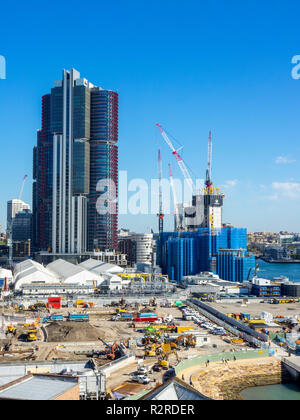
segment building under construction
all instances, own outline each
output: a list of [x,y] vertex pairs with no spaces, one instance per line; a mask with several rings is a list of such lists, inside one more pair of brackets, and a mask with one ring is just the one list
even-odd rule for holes
[[[222,210],[225,196],[219,188],[214,188],[212,180],[212,132],[209,133],[208,148],[208,159],[205,186],[202,190],[198,191],[186,165],[163,128],[158,123],[157,125],[164,139],[171,150],[185,179],[192,192],[192,205],[177,203],[172,172],[169,164],[170,179],[173,195],[175,214],[175,232],[162,232],[160,223],[160,231],[158,239],[158,247],[159,251],[158,260],[163,272],[168,274],[170,279],[181,283],[184,276],[193,275],[205,271],[216,273],[224,280],[239,282],[248,281],[255,265],[255,257],[247,252],[247,230],[234,228],[223,224],[222,217]],[[160,192],[160,207],[162,210],[162,198]]]

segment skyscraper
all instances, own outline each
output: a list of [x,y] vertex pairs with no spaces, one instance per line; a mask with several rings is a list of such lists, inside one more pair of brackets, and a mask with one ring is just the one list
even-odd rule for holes
[[96,206],[101,195],[107,192],[104,186],[101,190],[98,184],[107,185],[107,180],[117,187],[108,189],[112,195],[105,194],[105,208],[112,210],[112,204],[117,200],[118,170],[118,148],[116,144],[118,140],[118,94],[95,86],[80,76],[75,69],[68,71],[63,69],[63,79],[55,82],[50,94],[42,96],[42,129],[38,131],[37,146],[34,150],[34,176],[35,182],[33,187],[34,243],[37,249],[50,250],[55,254],[79,254],[96,249],[103,250],[117,248],[118,213],[115,205],[114,214],[98,214]]

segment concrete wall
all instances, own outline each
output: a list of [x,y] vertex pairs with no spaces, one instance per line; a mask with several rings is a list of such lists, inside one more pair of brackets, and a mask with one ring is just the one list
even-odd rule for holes
[[105,367],[100,370],[106,375],[106,378],[110,377],[110,375],[114,372],[119,370],[131,364],[135,363],[136,358],[135,357],[134,355],[130,356],[126,356],[116,361],[111,363]]

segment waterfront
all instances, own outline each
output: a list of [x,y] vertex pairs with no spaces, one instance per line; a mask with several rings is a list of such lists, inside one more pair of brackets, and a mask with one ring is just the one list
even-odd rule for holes
[[244,400],[253,400],[257,401],[261,400],[265,401],[269,400],[270,401],[277,401],[275,400],[285,401],[300,400],[300,384],[296,384],[283,384],[263,386],[254,387],[248,388],[242,391],[241,395]]
[[290,264],[272,263],[268,263],[260,259],[256,261],[258,262],[259,268],[258,276],[264,278],[268,279],[273,280],[274,277],[284,276],[288,277],[291,281],[295,281],[300,282],[300,264]]

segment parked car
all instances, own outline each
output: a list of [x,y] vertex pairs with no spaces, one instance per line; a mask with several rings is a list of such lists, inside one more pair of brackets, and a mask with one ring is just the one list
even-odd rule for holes
[[138,369],[138,374],[140,375],[144,375],[148,373],[149,372],[149,368],[145,366],[140,366]]
[[141,384],[148,384],[152,381],[151,380],[149,377],[140,375],[133,375],[131,378],[131,379],[133,382],[137,382]]

